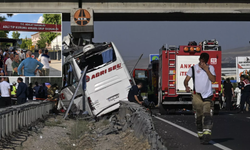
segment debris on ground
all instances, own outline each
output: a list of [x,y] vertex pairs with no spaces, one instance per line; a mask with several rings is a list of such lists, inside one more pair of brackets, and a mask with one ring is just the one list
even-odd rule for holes
[[15,148],[17,150],[32,150],[36,149],[41,150],[143,150],[150,149],[149,143],[144,139],[139,139],[134,136],[134,131],[130,129],[122,130],[122,125],[117,121],[116,116],[112,116],[108,118],[104,118],[98,121],[93,120],[73,119],[64,120],[62,115],[49,117],[45,122],[43,128],[39,128],[39,132],[30,131],[31,136],[19,147]]

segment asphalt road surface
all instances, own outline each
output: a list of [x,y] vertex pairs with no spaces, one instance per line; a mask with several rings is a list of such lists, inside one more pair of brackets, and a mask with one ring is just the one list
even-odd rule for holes
[[199,140],[196,134],[196,127],[194,121],[194,115],[190,114],[163,115],[154,115],[153,119],[156,130],[163,140],[164,145],[170,150],[221,150],[219,149],[228,150],[250,150],[250,113],[248,112],[242,114],[234,112],[219,112],[221,113],[213,118],[214,125],[212,131],[212,140],[209,145],[202,145]]

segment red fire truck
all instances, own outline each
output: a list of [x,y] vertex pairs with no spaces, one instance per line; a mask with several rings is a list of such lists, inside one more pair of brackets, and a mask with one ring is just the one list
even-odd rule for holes
[[[186,74],[190,67],[198,63],[200,54],[204,52],[208,53],[210,57],[208,64],[213,65],[215,69],[216,77],[216,82],[212,82],[212,86],[214,93],[214,113],[217,114],[220,108],[219,101],[219,93],[221,89],[221,48],[218,44],[218,41],[214,40],[207,40],[200,42],[198,46],[195,41],[191,42],[187,45],[181,45],[177,48],[176,46],[167,45],[163,45],[159,52],[160,56],[159,61],[159,81],[158,100],[158,104],[160,108],[160,112],[163,113],[174,111],[178,109],[185,109],[192,110],[192,104],[191,93],[186,93],[184,85],[184,81]],[[193,83],[192,78],[189,82],[189,86],[193,89]]]

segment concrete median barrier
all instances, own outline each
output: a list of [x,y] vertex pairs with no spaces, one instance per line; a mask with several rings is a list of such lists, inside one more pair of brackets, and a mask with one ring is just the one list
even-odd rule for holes
[[10,136],[11,134],[20,130],[24,127],[30,126],[29,125],[33,122],[34,122],[38,119],[43,117],[49,114],[49,112],[52,108],[53,104],[52,102],[40,101],[41,102],[35,101],[34,102],[30,102],[20,105],[16,105],[9,107],[4,108],[0,108],[0,139],[3,138]]
[[150,114],[146,109],[146,108],[138,104],[125,101],[120,101],[120,105],[118,118],[121,123],[124,124],[123,129],[124,130],[126,130],[130,128],[135,131],[134,132],[135,136],[140,139],[140,138],[147,139],[150,145],[152,150],[158,149],[163,150],[167,149],[163,144],[161,138],[155,130],[154,124],[153,124],[151,115]]

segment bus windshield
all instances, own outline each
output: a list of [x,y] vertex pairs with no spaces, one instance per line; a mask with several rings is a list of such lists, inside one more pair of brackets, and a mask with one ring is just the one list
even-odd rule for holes
[[100,51],[93,53],[89,54],[91,55],[81,56],[81,57],[79,66],[81,70],[87,65],[88,65],[88,69],[87,72],[90,72],[101,68],[115,61],[116,61],[116,56],[114,51],[112,47],[107,47],[109,48],[101,49]]

